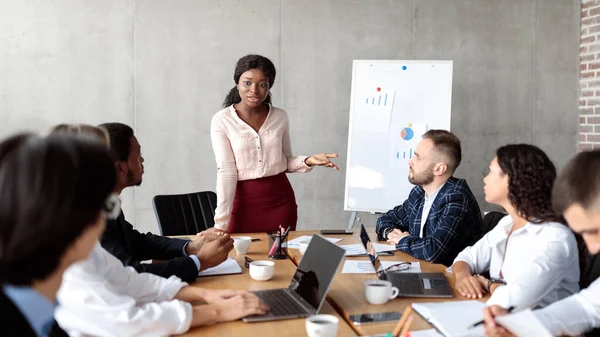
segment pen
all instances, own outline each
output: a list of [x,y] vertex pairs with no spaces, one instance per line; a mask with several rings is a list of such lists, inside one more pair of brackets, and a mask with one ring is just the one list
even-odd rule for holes
[[[470,326],[469,329],[475,328],[476,327],[484,323],[484,320],[482,320],[480,321],[475,323]],[[515,308],[514,306],[510,306],[507,310],[506,308],[507,313],[511,313]]]
[[291,227],[292,226],[288,226],[284,233],[283,232],[283,237],[286,237],[288,234]]
[[405,337],[409,336],[410,333],[409,330],[413,320],[413,316],[411,315],[410,315],[400,333],[397,337]]
[[280,244],[280,238],[281,234],[280,231],[277,231],[276,233],[276,237],[274,238],[274,242],[269,252],[269,256],[274,256],[275,253],[277,249]]
[[398,337],[400,334],[403,327],[407,321],[412,312],[412,306],[409,305],[404,311],[400,319],[394,329],[392,333],[392,337]]

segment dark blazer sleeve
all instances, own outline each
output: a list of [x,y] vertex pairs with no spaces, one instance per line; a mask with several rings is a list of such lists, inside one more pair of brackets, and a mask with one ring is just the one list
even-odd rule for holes
[[122,220],[126,223],[121,226],[128,232],[129,242],[131,246],[133,255],[139,260],[156,259],[166,260],[184,256],[183,249],[188,240],[168,238],[150,233],[142,234],[133,228],[131,224],[125,220]]
[[408,198],[404,201],[403,205],[399,205],[390,210],[379,217],[376,223],[376,232],[378,240],[382,241],[387,239],[385,232],[387,228],[395,229],[399,229],[404,232],[410,231],[410,216],[414,211],[415,203],[420,199],[420,192],[416,187],[411,190]]
[[434,263],[440,263],[449,266],[458,252],[465,248],[461,246],[464,237],[466,236],[471,225],[468,222],[470,209],[470,205],[465,195],[460,193],[449,193],[439,198],[441,199],[437,206],[436,212],[431,211],[427,219],[437,223],[424,239],[413,235],[402,238],[398,244],[397,249],[419,259]]
[[[147,272],[167,278],[174,275],[186,282],[192,282],[196,279],[198,272],[196,265],[192,259],[183,255],[183,248],[188,240],[174,239],[168,238],[148,233],[144,235],[135,230],[131,224],[127,222],[121,213],[118,219],[107,221],[107,227],[101,239],[101,246],[120,260],[126,266],[131,266],[139,272]],[[150,259],[155,260],[165,260],[167,261],[148,264],[142,264],[141,261]]]

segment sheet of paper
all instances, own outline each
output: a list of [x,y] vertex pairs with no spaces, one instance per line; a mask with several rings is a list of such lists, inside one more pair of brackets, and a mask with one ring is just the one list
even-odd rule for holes
[[495,320],[501,325],[518,337],[526,337],[530,336],[545,337],[551,337],[552,335],[542,324],[536,317],[530,309],[526,309],[526,310],[516,313],[508,315],[496,317]]
[[354,122],[353,125],[358,130],[377,133],[387,134],[389,130],[393,106],[393,102],[395,94],[395,90],[389,90],[387,91],[373,92],[368,95],[364,94],[355,110]]
[[[299,249],[299,244],[304,241],[310,241],[312,238],[312,236],[300,236],[300,237],[290,240],[287,242],[287,246],[288,248],[295,249]],[[324,238],[332,243],[336,243],[343,240],[340,238]],[[282,245],[285,247],[286,245]]]
[[[365,255],[366,251],[363,245],[364,244],[351,244],[349,245],[340,245],[340,247],[346,250],[346,256]],[[393,251],[397,249],[395,247],[388,244],[385,244],[373,243],[374,249],[375,247],[376,252],[391,251]]]
[[[469,300],[465,301],[436,302],[426,303],[412,303],[413,309],[434,326],[445,336],[450,337],[485,337],[483,325],[474,328],[470,328],[471,325],[483,319],[483,313],[484,303],[476,300]],[[455,314],[460,312],[460,315]]]
[[[364,274],[375,273],[374,267],[370,261],[346,260],[343,267],[342,272],[344,274]],[[410,268],[406,270],[400,272],[415,273],[421,272],[420,263],[418,262],[412,262]],[[395,264],[402,262],[403,261],[381,261],[381,269],[385,269]]]
[[242,273],[242,269],[236,260],[230,257],[226,261],[212,268],[209,268],[200,272],[199,272],[198,276],[226,275],[231,274],[238,274]]
[[410,334],[411,337],[444,337],[434,329],[429,329],[427,330],[411,331]]

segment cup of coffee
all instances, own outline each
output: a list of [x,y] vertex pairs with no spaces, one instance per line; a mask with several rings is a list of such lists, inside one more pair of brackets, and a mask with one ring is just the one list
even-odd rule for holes
[[305,323],[306,331],[309,337],[334,337],[337,335],[339,320],[337,317],[330,315],[323,314],[311,316],[306,319]]
[[235,248],[237,255],[242,255],[247,254],[250,245],[252,241],[252,238],[247,236],[240,236],[236,237],[233,237],[234,243],[234,250]]
[[259,281],[265,281],[269,280],[273,277],[274,273],[274,267],[275,263],[271,261],[263,260],[261,261],[254,261],[249,264],[249,273],[252,279]]
[[367,281],[364,283],[365,289],[365,294],[367,301],[371,304],[378,305],[386,303],[389,300],[397,297],[399,293],[398,288],[392,286],[391,282],[387,281],[376,280],[372,281]]

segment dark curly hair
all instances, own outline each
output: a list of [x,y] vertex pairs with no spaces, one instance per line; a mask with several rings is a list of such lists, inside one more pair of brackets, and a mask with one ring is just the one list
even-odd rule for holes
[[[237,85],[242,74],[247,71],[253,69],[259,69],[269,78],[269,89],[273,87],[276,75],[276,70],[274,64],[267,58],[263,56],[251,54],[252,55],[247,55],[239,59],[236,64],[233,78],[236,85],[229,91],[223,103],[223,107],[227,107],[231,105],[241,102],[241,98],[237,89]],[[270,91],[263,104],[271,104],[271,95]]]
[[534,145],[524,144],[510,144],[499,148],[496,153],[498,163],[503,173],[508,175],[509,179],[508,185],[509,199],[519,215],[532,223],[538,224],[551,221],[565,223],[563,218],[554,211],[552,205],[552,190],[557,174],[556,168],[544,151]]

